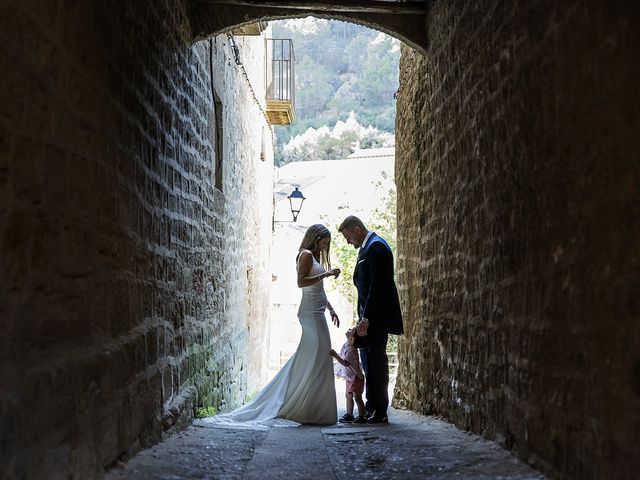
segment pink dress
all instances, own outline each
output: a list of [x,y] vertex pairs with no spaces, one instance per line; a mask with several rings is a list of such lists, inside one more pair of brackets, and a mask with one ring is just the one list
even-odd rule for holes
[[342,347],[339,355],[351,365],[347,368],[340,363],[335,363],[334,370],[335,375],[346,379],[346,393],[363,393],[364,387],[364,375],[362,371],[358,351],[355,347],[346,342]]

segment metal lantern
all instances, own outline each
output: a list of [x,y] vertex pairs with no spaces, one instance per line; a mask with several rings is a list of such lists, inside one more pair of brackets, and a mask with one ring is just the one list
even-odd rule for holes
[[305,198],[299,188],[295,187],[294,191],[287,197],[289,199],[291,207],[291,211],[293,216],[293,221],[296,222],[299,214],[301,210],[303,202],[304,202]]

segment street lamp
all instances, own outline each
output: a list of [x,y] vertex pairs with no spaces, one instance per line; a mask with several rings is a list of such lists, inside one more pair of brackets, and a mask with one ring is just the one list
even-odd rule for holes
[[293,221],[296,222],[305,198],[299,188],[295,186],[295,190],[287,197],[289,199],[291,207],[291,211],[293,216]]

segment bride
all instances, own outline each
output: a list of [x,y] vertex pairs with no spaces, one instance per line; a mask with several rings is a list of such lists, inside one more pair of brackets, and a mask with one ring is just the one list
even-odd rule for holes
[[295,353],[268,384],[261,390],[251,402],[229,413],[213,417],[212,423],[234,423],[238,422],[261,423],[275,418],[284,419],[303,424],[335,424],[337,419],[336,399],[332,359],[328,354],[331,347],[330,337],[324,310],[329,309],[333,323],[339,327],[339,319],[326,297],[323,285],[323,279],[330,276],[338,277],[340,269],[331,269],[329,251],[331,235],[328,229],[319,223],[308,228],[302,240],[296,260],[297,264],[297,284],[302,290],[302,298],[298,312],[298,316],[302,329],[302,335]]

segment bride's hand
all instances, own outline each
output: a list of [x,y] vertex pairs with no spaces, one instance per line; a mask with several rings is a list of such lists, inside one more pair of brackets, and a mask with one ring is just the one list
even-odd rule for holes
[[341,271],[340,269],[336,268],[327,272],[328,274],[328,276],[333,276],[336,278],[340,275]]
[[338,316],[336,312],[331,310],[330,315],[334,325],[337,327],[341,326],[340,325],[340,321]]

